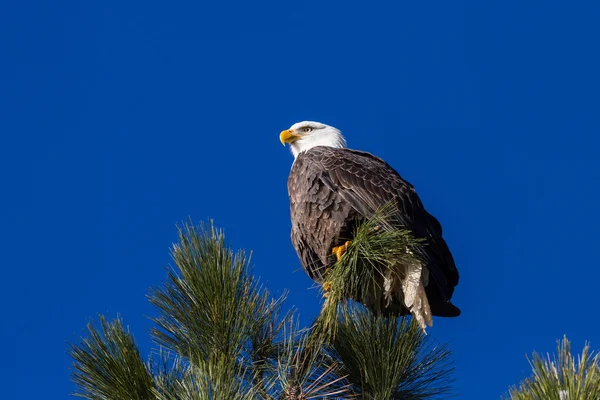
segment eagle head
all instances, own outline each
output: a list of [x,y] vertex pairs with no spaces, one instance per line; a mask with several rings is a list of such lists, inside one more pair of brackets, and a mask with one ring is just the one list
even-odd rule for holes
[[346,148],[346,142],[340,131],[333,127],[322,123],[310,121],[302,121],[294,124],[288,129],[281,132],[280,139],[283,145],[288,144],[295,159],[301,153],[317,146],[327,146],[337,148]]

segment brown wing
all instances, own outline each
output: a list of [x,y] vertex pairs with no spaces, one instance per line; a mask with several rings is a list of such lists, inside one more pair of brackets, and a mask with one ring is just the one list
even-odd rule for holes
[[415,236],[427,239],[428,246],[424,246],[424,258],[426,259],[432,280],[437,288],[429,287],[428,294],[432,303],[449,301],[458,282],[458,273],[452,256],[442,236],[442,228],[438,221],[426,211],[413,186],[402,178],[397,172],[384,161],[368,153],[346,149],[338,149],[327,147],[317,147],[298,156],[292,169],[289,185],[292,215],[292,240],[305,267],[314,280],[314,270],[310,265],[316,265],[320,268],[327,263],[327,257],[333,246],[339,243],[339,236],[347,227],[348,221],[357,216],[370,217],[375,210],[393,200],[397,203],[399,216],[398,227],[409,229]]
[[332,247],[339,241],[341,232],[344,228],[349,218],[356,214],[351,204],[346,201],[339,193],[326,184],[327,178],[327,172],[322,169],[322,164],[313,157],[319,154],[312,151],[301,154],[295,161],[288,179],[288,187],[292,225],[291,240],[304,268],[311,278],[320,282],[325,268],[334,262],[331,252]]

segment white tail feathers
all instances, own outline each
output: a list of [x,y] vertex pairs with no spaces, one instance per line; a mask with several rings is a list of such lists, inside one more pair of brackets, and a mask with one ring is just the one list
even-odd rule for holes
[[[431,310],[426,294],[425,289],[429,279],[429,274],[428,269],[419,262],[417,261],[407,264],[399,265],[395,268],[387,270],[384,279],[384,297],[388,307],[394,297],[401,301],[405,307],[409,310],[425,334],[426,332],[426,327],[433,325]],[[407,253],[413,254],[408,248]]]

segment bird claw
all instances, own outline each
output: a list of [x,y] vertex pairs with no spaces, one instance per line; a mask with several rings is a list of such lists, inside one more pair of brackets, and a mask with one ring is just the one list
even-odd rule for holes
[[344,245],[337,246],[332,249],[332,253],[336,255],[337,261],[339,261],[344,253],[346,252],[348,248],[352,243],[351,241],[346,241],[344,244]]

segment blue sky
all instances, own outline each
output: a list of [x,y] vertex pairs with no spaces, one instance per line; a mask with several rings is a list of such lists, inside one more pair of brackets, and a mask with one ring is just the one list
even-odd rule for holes
[[306,323],[319,311],[319,296],[302,270],[289,240],[289,215],[286,181],[292,158],[278,141],[278,133],[298,120],[318,120],[342,129],[350,146],[382,156],[416,187],[426,207],[440,220],[462,276],[454,298],[464,315],[454,320],[437,319],[430,335],[453,348],[459,399],[496,398],[530,371],[524,356],[532,351],[554,351],[556,339],[567,333],[578,352],[586,339],[600,349],[600,323],[596,315],[599,289],[598,236],[600,192],[599,119],[598,6],[589,2],[327,2],[306,1],[284,2],[88,2],[6,1],[0,14],[0,110],[2,195],[0,204],[3,287],[0,294],[3,310],[1,337],[7,370],[0,378],[6,398],[65,398],[74,388],[68,379],[70,363],[65,344],[78,339],[86,323],[98,313],[123,316],[146,354],[152,349],[148,332],[154,311],[145,298],[149,288],[163,282],[177,223],[189,217],[198,222],[213,217],[235,248],[252,249],[255,271],[276,295],[289,288],[289,305],[297,305]]

